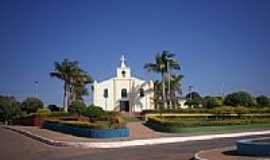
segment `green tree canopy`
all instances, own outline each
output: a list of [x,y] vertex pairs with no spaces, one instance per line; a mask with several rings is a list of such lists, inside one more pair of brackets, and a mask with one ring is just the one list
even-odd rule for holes
[[105,116],[106,116],[107,111],[106,113],[102,108],[98,106],[91,105],[85,109],[83,113],[83,115],[89,117],[91,121],[93,121],[97,118],[99,118]]
[[49,104],[48,107],[49,110],[53,112],[61,111],[61,108],[54,104]]
[[195,91],[192,92],[187,94],[186,97],[188,99],[200,99],[201,97],[199,93]]
[[86,89],[86,84],[92,83],[92,79],[90,75],[85,71],[81,68],[78,61],[71,61],[68,59],[64,59],[61,63],[59,62],[55,62],[54,67],[54,71],[50,72],[50,77],[55,77],[59,79],[64,81],[64,102],[63,107],[64,105],[64,111],[68,111],[68,108],[70,104],[71,100],[82,99],[82,96],[88,93]]
[[30,97],[26,98],[22,103],[21,106],[22,111],[26,112],[27,114],[31,113],[35,113],[39,108],[43,108],[43,106],[44,106],[42,101],[39,98],[35,97]]
[[268,97],[263,95],[256,97],[257,106],[263,107],[267,107],[270,106],[270,101]]
[[20,117],[22,114],[21,110],[19,106],[19,101],[18,103],[14,97],[12,97],[0,96],[0,120],[6,124],[8,124],[12,123],[13,120]]
[[186,97],[187,100],[185,104],[189,106],[190,107],[195,107],[195,108],[199,107],[202,103],[202,99],[199,93],[195,91],[192,92],[187,94]]
[[[157,53],[155,57],[155,62],[153,63],[148,63],[144,65],[144,70],[145,68],[148,72],[152,72],[160,74],[162,79],[161,84],[162,82],[162,99],[164,107],[167,108],[167,101],[166,97],[168,97],[168,92],[166,92],[166,85],[165,83],[166,79],[166,75],[168,72],[168,70],[181,70],[179,62],[177,61],[174,54],[167,50],[163,50],[161,53]],[[158,101],[160,101],[159,99]]]
[[201,103],[203,103],[203,107],[208,108],[213,108],[219,106],[223,105],[222,104],[222,98],[207,96],[203,98],[203,102]]
[[86,108],[86,107],[85,103],[81,100],[76,100],[72,102],[68,109],[69,112],[78,114],[80,116]]
[[224,100],[224,104],[230,106],[250,106],[254,105],[254,102],[252,97],[249,93],[242,91],[238,91],[240,92],[235,92],[227,95]]

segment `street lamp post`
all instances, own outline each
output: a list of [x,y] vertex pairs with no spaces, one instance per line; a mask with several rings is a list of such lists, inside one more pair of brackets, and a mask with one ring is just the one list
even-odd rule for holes
[[189,92],[189,100],[193,99],[192,98],[192,90],[193,86],[191,85],[190,84],[188,88]]
[[37,81],[33,82],[35,83],[35,96],[38,97],[38,92],[39,82]]

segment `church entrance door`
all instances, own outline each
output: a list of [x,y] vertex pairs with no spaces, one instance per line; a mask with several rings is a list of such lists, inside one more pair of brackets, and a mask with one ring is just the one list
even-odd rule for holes
[[129,101],[125,100],[121,100],[120,103],[120,111],[129,112]]

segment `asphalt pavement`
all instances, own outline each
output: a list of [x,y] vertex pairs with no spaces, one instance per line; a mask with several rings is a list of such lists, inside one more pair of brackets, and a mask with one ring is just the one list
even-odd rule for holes
[[194,154],[200,150],[210,149],[217,148],[234,145],[236,139],[250,138],[252,137],[247,137],[219,139],[204,141],[197,141],[180,143],[168,144],[145,146],[135,147],[131,147],[115,149],[86,149],[67,147],[55,147],[47,145],[12,131],[4,129],[0,127],[0,159],[3,160],[187,160],[192,158]]

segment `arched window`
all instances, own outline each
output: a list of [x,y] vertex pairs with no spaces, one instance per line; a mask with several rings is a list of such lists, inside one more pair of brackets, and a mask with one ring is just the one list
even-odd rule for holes
[[108,96],[108,89],[104,89],[104,93],[103,94],[104,98],[107,98]]
[[122,89],[121,92],[121,96],[122,98],[126,98],[127,96],[127,89]]
[[140,93],[140,97],[144,97],[145,93],[144,94],[144,89],[142,88],[140,88],[139,93]]

